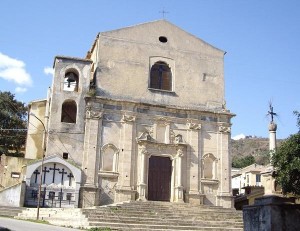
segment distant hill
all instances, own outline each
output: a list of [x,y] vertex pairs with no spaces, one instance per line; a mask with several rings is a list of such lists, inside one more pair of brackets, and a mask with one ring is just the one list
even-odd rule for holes
[[[255,163],[260,164],[264,164],[262,165],[268,164],[269,160],[269,139],[267,138],[261,138],[249,136],[248,136],[243,139],[235,140],[231,140],[231,152],[232,158],[233,160],[237,158],[244,158],[250,155],[254,157],[255,161]],[[281,140],[277,140],[277,147],[283,141]]]

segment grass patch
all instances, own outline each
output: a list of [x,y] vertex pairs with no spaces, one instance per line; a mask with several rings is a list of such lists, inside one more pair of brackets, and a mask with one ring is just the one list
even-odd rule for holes
[[111,229],[107,227],[101,228],[103,227],[93,227],[87,230],[90,231],[111,231]]

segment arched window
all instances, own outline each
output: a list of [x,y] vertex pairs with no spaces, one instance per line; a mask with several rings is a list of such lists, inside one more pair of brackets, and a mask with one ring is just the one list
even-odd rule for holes
[[216,179],[216,168],[217,160],[213,154],[210,153],[203,156],[203,178],[210,179]]
[[157,62],[151,67],[150,74],[150,88],[165,90],[171,91],[172,89],[172,73],[170,68],[167,63],[160,61],[158,62]]
[[112,144],[107,144],[103,146],[101,150],[101,158],[100,171],[114,172],[118,172],[118,162],[119,150]]
[[78,91],[78,83],[79,79],[77,74],[73,71],[69,71],[67,72],[66,73],[64,79],[64,91]]
[[70,123],[76,123],[77,110],[77,106],[75,101],[71,100],[67,100],[62,104],[61,121],[61,122]]

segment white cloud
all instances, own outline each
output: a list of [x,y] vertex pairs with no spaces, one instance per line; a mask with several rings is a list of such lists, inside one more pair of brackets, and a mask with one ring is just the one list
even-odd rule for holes
[[47,75],[53,75],[54,73],[54,69],[50,67],[45,67],[44,69],[44,73]]
[[32,82],[32,80],[30,74],[26,71],[24,62],[10,57],[0,52],[0,78],[2,78],[6,80],[15,82],[16,84],[21,85],[31,86]]
[[16,94],[17,93],[23,93],[27,91],[27,88],[17,87],[15,89]]
[[241,134],[237,135],[231,138],[234,140],[245,139],[246,136],[244,134]]

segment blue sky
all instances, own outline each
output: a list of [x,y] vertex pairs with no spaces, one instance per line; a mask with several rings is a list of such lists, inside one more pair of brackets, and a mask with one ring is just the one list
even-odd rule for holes
[[286,138],[297,131],[296,120],[293,114],[294,110],[300,110],[299,92],[300,82],[299,76],[300,62],[300,0],[253,0],[249,1],[237,0],[159,0],[148,1],[134,0],[81,0],[21,1],[1,0],[0,5],[0,91],[12,91],[18,100],[28,103],[33,100],[46,98],[46,92],[52,81],[51,69],[55,55],[61,55],[85,58],[86,53],[90,48],[98,32],[111,30],[156,20],[163,17],[159,12],[165,8],[167,20],[218,48],[227,52],[224,67],[227,108],[237,115],[232,121],[232,136],[245,135],[268,136],[267,124],[269,120],[266,115],[268,110],[269,100],[273,103],[275,112],[279,115],[276,119],[278,126],[277,138]]

